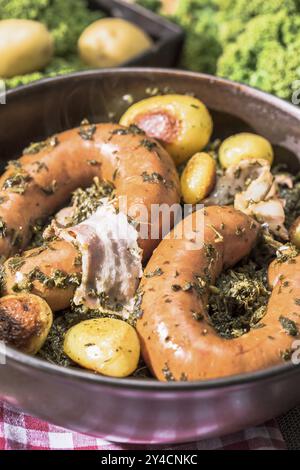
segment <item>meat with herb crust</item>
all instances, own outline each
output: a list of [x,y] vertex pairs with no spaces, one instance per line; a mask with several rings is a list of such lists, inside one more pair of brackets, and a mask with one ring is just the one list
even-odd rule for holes
[[[0,179],[0,256],[6,258],[26,247],[32,234],[32,229],[38,220],[45,219],[66,204],[75,188],[91,186],[94,177],[112,182],[115,187],[116,205],[125,195],[128,210],[140,204],[145,206],[150,217],[151,204],[168,204],[179,203],[179,179],[174,165],[168,153],[153,139],[146,139],[144,133],[134,125],[128,128],[114,124],[98,124],[92,125],[84,121],[80,127],[58,134],[44,142],[31,145],[20,159],[9,163],[8,167]],[[148,259],[160,239],[149,238],[140,241],[140,246],[144,251],[144,259]],[[149,216],[149,229],[151,221]]]
[[[198,250],[191,251],[186,243],[196,235],[191,231],[186,233],[184,239],[164,239],[155,251],[148,264],[140,287],[142,298],[140,309],[141,316],[137,323],[137,330],[140,337],[144,359],[159,380],[199,380],[210,379],[268,368],[291,358],[295,338],[299,336],[300,320],[300,258],[294,250],[281,259],[273,261],[269,267],[269,283],[272,291],[264,317],[248,332],[236,338],[226,339],[218,334],[212,325],[207,310],[209,288],[223,269],[230,267],[248,254],[256,241],[259,225],[248,216],[229,207],[211,206],[205,209],[204,222],[204,246]],[[176,226],[173,233],[181,228]],[[195,219],[195,212],[190,217]]]

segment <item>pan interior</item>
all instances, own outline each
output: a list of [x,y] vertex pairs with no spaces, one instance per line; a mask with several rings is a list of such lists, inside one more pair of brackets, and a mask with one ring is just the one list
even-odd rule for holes
[[[300,110],[276,98],[248,87],[205,75],[160,69],[132,69],[126,69],[83,72],[41,81],[8,92],[6,105],[0,107],[0,143],[1,147],[0,160],[0,171],[3,171],[7,161],[16,158],[29,143],[45,139],[55,133],[77,126],[85,117],[92,122],[102,122],[117,121],[131,103],[156,94],[167,93],[191,93],[204,101],[209,107],[214,123],[214,131],[213,138],[224,138],[235,133],[247,131],[260,133],[272,141],[276,157],[276,163],[286,163],[291,173],[300,170]],[[28,356],[7,347],[7,355],[14,361],[54,373],[63,374],[83,380],[97,381],[111,385],[150,388],[177,389],[221,387],[237,382],[252,381],[293,370],[294,366],[287,364],[264,371],[202,382],[160,383],[152,379],[113,379],[95,375],[86,371],[68,369],[50,364],[40,359]]]

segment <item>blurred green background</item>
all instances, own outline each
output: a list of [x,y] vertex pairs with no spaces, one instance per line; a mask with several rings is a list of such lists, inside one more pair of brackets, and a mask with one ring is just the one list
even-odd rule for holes
[[[185,30],[186,40],[181,59],[180,66],[188,69],[217,75],[248,84],[289,100],[292,93],[292,83],[300,78],[300,0],[153,0],[135,0],[141,5],[169,18],[178,24]],[[13,87],[46,76],[75,71],[85,68],[78,58],[76,47],[78,38],[86,26],[103,15],[102,13],[89,11],[85,0],[0,0],[0,19],[13,18],[23,18],[39,20],[46,24],[55,39],[55,56],[50,65],[43,71],[7,80],[8,87]]]

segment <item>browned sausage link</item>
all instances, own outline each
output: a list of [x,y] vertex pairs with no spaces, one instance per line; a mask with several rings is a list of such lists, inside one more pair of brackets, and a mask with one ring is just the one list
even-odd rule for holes
[[[223,269],[233,265],[249,253],[257,238],[258,224],[249,217],[229,207],[210,206],[204,210],[204,245],[196,250],[190,250],[190,244],[195,237],[196,230],[202,229],[196,226],[197,212],[188,217],[193,228],[185,230],[182,238],[176,239],[176,233],[181,230],[182,222],[176,226],[170,237],[163,240],[153,254],[147,266],[140,288],[142,298],[141,307],[141,317],[137,323],[137,330],[141,339],[143,356],[156,377],[161,380],[193,380],[224,376],[261,368],[280,361],[279,349],[290,344],[291,340],[281,328],[276,315],[276,325],[268,329],[254,330],[240,338],[230,340],[222,339],[210,324],[207,313],[208,289]],[[277,338],[281,338],[281,342],[274,343],[265,332],[278,328]],[[270,358],[270,352],[276,349],[276,353]]]
[[[149,211],[151,203],[165,203],[170,205],[179,201],[179,182],[175,167],[167,152],[156,142],[138,133],[136,129],[131,131],[119,125],[111,124],[99,124],[86,126],[61,133],[50,139],[43,145],[29,149],[20,159],[10,164],[0,179],[0,256],[8,257],[26,246],[31,236],[31,227],[39,220],[52,214],[64,205],[68,200],[72,191],[79,187],[86,187],[92,183],[93,177],[97,176],[101,179],[113,182],[116,188],[116,196],[127,196],[127,204],[129,208],[137,204],[144,204]],[[144,259],[150,256],[158,240],[141,240],[141,246],[144,250]]]
[[50,243],[46,246],[26,251],[19,257],[11,258],[4,263],[3,269],[4,273],[3,277],[4,281],[3,294],[12,294],[20,292],[29,292],[43,298],[49,305],[53,311],[58,311],[70,306],[70,302],[74,295],[75,289],[80,284],[81,274],[81,265],[79,252],[73,244],[62,240],[58,240]]

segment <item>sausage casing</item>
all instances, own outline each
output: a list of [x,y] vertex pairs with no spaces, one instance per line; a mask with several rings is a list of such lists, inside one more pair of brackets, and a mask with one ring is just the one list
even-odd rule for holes
[[[179,202],[179,182],[174,163],[164,149],[152,139],[146,138],[144,134],[136,128],[127,129],[117,124],[102,124],[92,125],[86,124],[81,127],[58,134],[47,141],[30,147],[19,160],[10,163],[0,179],[0,256],[5,258],[25,248],[32,234],[32,228],[36,223],[52,214],[65,205],[76,188],[89,186],[95,176],[115,184],[117,201],[122,195],[127,197],[126,203],[129,210],[141,204],[149,211],[152,204],[171,204]],[[141,241],[141,247],[144,251],[144,260],[149,257],[160,239],[149,238]]]

